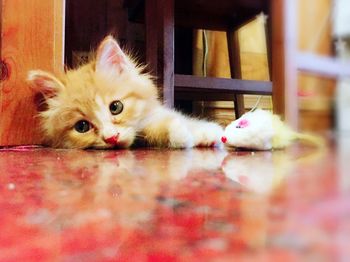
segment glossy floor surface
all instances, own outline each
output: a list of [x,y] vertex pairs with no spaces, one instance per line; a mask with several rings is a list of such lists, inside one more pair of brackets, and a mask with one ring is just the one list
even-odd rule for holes
[[350,139],[345,138],[326,149],[319,149],[294,146],[285,151],[263,152],[244,152],[207,149],[179,150],[83,151],[69,150],[55,150],[39,148],[16,148],[0,150],[0,261],[226,261],[350,261]]

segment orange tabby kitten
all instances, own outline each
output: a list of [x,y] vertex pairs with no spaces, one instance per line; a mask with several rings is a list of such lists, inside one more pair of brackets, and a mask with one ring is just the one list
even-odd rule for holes
[[44,132],[45,143],[53,147],[68,148],[125,148],[131,146],[137,136],[142,136],[150,145],[159,146],[165,146],[173,148],[188,148],[196,146],[212,146],[220,143],[223,129],[217,124],[187,117],[165,107],[158,101],[157,90],[149,75],[141,73],[141,69],[122,51],[115,39],[109,35],[100,45],[97,51],[96,57],[93,61],[74,70],[69,71],[60,77],[56,77],[49,73],[38,70],[28,72],[28,80],[35,89],[43,94],[46,101],[47,109],[40,113],[42,128]]

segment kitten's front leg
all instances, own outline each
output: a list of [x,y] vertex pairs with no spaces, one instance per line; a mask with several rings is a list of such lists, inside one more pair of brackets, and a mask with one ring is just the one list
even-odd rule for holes
[[173,119],[170,123],[168,129],[168,142],[170,147],[173,148],[191,148],[195,146],[194,137],[189,128],[186,124],[186,120],[183,116],[179,115],[173,117]]
[[144,136],[146,141],[151,145],[159,146],[163,147],[180,148],[190,148],[194,146],[194,138],[191,132],[186,123],[186,117],[172,110],[160,106],[151,111],[148,116],[142,121],[141,126],[142,132]]
[[153,110],[149,117],[146,119],[143,131],[145,138],[151,145],[166,146],[173,148],[190,148],[196,146],[212,146],[220,144],[220,139],[223,133],[223,129],[217,124],[187,117],[177,112],[161,107],[160,107],[155,110]]

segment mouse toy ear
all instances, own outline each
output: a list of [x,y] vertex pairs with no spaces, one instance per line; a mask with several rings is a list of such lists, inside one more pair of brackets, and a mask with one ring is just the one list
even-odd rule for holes
[[121,74],[125,70],[132,68],[133,66],[129,59],[126,55],[122,50],[116,40],[111,36],[107,36],[101,43],[97,51],[96,64],[96,71],[103,71],[108,72],[113,71],[114,73]]
[[27,80],[35,91],[42,93],[45,97],[54,97],[60,91],[65,88],[62,82],[54,76],[52,74],[39,70],[32,70],[34,71],[29,71],[28,75]]

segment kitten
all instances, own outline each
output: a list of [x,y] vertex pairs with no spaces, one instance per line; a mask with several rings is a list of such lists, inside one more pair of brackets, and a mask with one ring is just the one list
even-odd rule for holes
[[214,123],[190,118],[163,106],[158,100],[157,89],[152,80],[150,75],[141,73],[141,68],[129,57],[123,52],[114,38],[109,36],[103,40],[98,49],[95,60],[74,70],[68,71],[58,78],[51,74],[40,70],[29,71],[28,80],[35,90],[42,93],[47,107],[40,115],[45,144],[58,148],[126,148],[132,145],[136,137],[142,136],[149,145],[174,148],[190,148],[196,146],[208,146],[219,145],[223,131],[221,127]]

